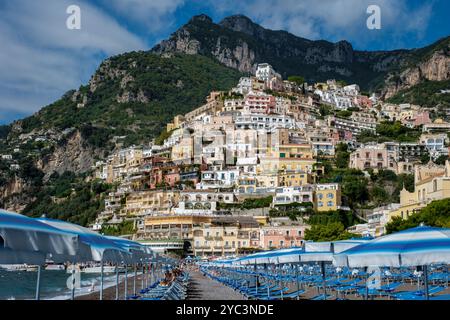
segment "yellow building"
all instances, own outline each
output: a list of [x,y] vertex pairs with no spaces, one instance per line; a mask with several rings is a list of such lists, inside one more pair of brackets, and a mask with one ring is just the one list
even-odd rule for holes
[[341,189],[340,185],[336,183],[330,184],[318,184],[315,186],[314,199],[314,207],[316,211],[321,212],[330,211],[334,211],[339,209],[341,205]]
[[126,201],[124,210],[122,210],[122,215],[129,216],[145,216],[156,212],[161,213],[171,213],[172,209],[178,204],[179,200],[179,191],[151,190],[142,191],[136,192],[131,193],[126,196]]
[[177,115],[176,117],[175,115],[173,122],[168,124],[167,125],[167,131],[169,132],[176,129],[180,128],[181,126],[185,121],[185,119],[183,115]]
[[444,166],[437,165],[431,162],[425,165],[415,165],[415,173],[414,192],[408,192],[404,187],[400,194],[400,207],[396,210],[391,211],[389,215],[390,220],[394,217],[398,216],[405,219],[414,213],[427,206],[431,202],[437,200],[441,200],[446,198],[450,198],[450,164],[448,160]]
[[222,216],[212,218],[210,222],[202,223],[193,229],[193,245],[194,255],[201,256],[224,256],[237,254],[240,248],[259,248],[259,223],[252,217],[240,216],[242,217],[230,217]]
[[181,215],[160,215],[156,216],[149,216],[144,219],[144,229],[138,232],[137,236],[139,240],[178,240],[193,239],[193,229],[203,223],[210,223],[212,219],[212,216],[203,216]]
[[258,174],[279,173],[277,172],[283,171],[304,172],[311,173],[313,170],[316,162],[314,159],[290,158],[282,158],[266,157],[260,159],[260,164],[258,168]]
[[305,172],[302,172],[290,170],[285,170],[278,173],[279,181],[279,186],[291,187],[292,186],[299,186],[306,185],[312,183],[312,179],[311,175]]
[[192,163],[194,155],[194,138],[190,136],[186,137],[184,137],[176,144],[172,147],[171,155],[171,159],[174,163],[178,164],[181,163],[188,164]]
[[257,187],[265,188],[269,188],[278,187],[279,185],[279,178],[278,174],[274,173],[273,174],[269,173],[267,174],[260,174],[256,176],[257,183]]
[[280,158],[284,159],[285,158],[290,158],[309,159],[313,159],[313,152],[311,144],[285,144],[283,145],[273,146],[269,151],[268,155],[271,157]]

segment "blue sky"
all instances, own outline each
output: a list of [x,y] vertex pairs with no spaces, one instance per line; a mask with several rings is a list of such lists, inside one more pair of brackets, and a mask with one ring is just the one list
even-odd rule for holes
[[[196,14],[205,13],[218,22],[224,17],[234,14],[243,14],[267,28],[286,30],[296,35],[311,39],[323,39],[331,41],[348,40],[358,50],[383,50],[422,47],[450,34],[450,23],[448,17],[450,10],[450,1],[444,0],[421,1],[417,0],[234,0],[227,1],[213,0],[44,0],[37,1],[25,0],[1,0],[0,5],[0,42],[2,46],[0,53],[0,124],[27,116],[59,98],[65,92],[88,82],[90,77],[103,59],[109,56],[133,50],[146,50],[167,37]],[[67,18],[66,8],[74,3],[81,8],[81,30],[68,30],[65,23]],[[370,30],[366,28],[367,8],[371,3],[381,7],[381,30]]]

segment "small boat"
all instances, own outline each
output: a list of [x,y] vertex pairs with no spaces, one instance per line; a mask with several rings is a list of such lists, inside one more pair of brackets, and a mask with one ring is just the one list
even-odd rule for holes
[[[101,266],[92,266],[90,267],[85,267],[82,271],[82,272],[87,273],[101,273]],[[116,267],[114,266],[104,266],[103,268],[103,272],[106,273],[115,273],[116,271]],[[120,273],[120,270],[119,271]]]
[[66,269],[64,265],[56,264],[47,264],[45,268],[45,270],[52,271],[59,271],[64,270]]
[[28,272],[36,272],[38,270],[38,266],[27,266],[25,271]]
[[14,272],[23,271],[32,272],[37,271],[38,267],[24,264],[14,264],[12,265],[0,265],[0,268],[5,269],[3,270]]
[[[75,268],[76,272],[87,273],[101,273],[101,266],[94,265],[94,266],[88,265],[90,266],[85,266],[75,265]],[[115,273],[116,271],[116,267],[114,266],[103,266],[103,272],[106,273]],[[71,265],[67,267],[66,272],[68,273],[72,273],[72,271],[73,265]],[[119,268],[119,273],[121,273],[125,272],[125,268]]]

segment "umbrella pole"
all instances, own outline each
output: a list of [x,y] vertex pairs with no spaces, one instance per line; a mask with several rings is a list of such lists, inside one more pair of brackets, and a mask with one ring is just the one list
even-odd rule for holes
[[39,264],[38,268],[36,287],[36,293],[35,300],[40,300],[40,285],[41,271],[41,267]]
[[325,263],[323,260],[321,263],[322,275],[323,283],[324,299],[325,300],[327,300],[326,283],[326,276]]
[[369,292],[368,283],[368,276],[367,272],[368,268],[366,266],[365,270],[366,276],[365,274],[366,280],[365,286],[366,284],[365,291],[365,300],[368,300],[368,290]]
[[124,300],[127,300],[128,290],[128,265],[125,265],[125,272],[124,289]]
[[136,290],[137,272],[137,264],[135,263],[134,267],[134,271],[133,286],[133,291],[135,297],[137,293]]
[[429,292],[428,275],[428,266],[426,265],[423,266],[424,274],[425,290],[426,301],[427,300],[429,300]]
[[258,276],[257,269],[256,260],[255,262],[254,268],[255,272],[255,285],[256,291],[255,289],[256,295],[257,297],[258,293]]
[[144,285],[145,269],[144,264],[142,264],[142,270],[141,285],[141,289],[144,290]]
[[116,263],[116,291],[115,289],[116,293],[116,297],[115,300],[119,300],[119,265],[120,264]]
[[100,300],[103,300],[103,285],[104,269],[103,262],[103,258],[102,256],[101,263],[101,270],[100,287]]
[[448,282],[449,284],[448,277],[449,271],[448,266],[447,264],[446,267],[446,286],[448,289]]
[[301,299],[300,298],[300,286],[299,279],[298,266],[295,266],[295,273],[297,288],[297,300]]
[[75,296],[75,263],[72,263],[72,281],[71,296],[71,300],[74,300]]

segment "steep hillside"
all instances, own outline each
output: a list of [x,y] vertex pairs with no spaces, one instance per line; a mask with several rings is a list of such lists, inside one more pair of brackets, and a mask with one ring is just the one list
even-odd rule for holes
[[[231,16],[216,24],[207,15],[200,15],[195,17],[168,38],[152,49],[156,53],[179,52],[190,54],[198,54],[215,58],[226,66],[234,68],[244,72],[254,72],[258,63],[267,62],[273,65],[276,70],[286,77],[290,75],[303,75],[309,82],[320,81],[332,78],[344,80],[348,82],[357,83],[365,90],[374,90],[384,87],[386,78],[393,80],[406,69],[421,63],[428,64],[432,69],[437,61],[433,57],[433,53],[440,50],[448,42],[448,38],[426,48],[415,50],[377,51],[378,52],[356,51],[346,40],[335,43],[324,41],[313,41],[299,37],[284,31],[275,31],[266,29],[253,22],[248,18],[241,15]],[[388,81],[390,89],[385,91],[391,96],[404,87],[403,83],[393,86],[394,81]],[[444,80],[448,78],[448,59],[446,72],[444,63],[437,66],[437,73],[443,75],[437,78]],[[424,76],[430,80],[438,80],[431,77]]]
[[93,164],[95,156],[102,156],[115,147],[118,136],[125,146],[149,141],[161,132],[163,126],[177,114],[183,114],[201,105],[211,90],[228,90],[237,82],[241,74],[206,57],[179,54],[170,56],[161,56],[146,52],[133,52],[111,58],[103,62],[88,84],[75,91],[68,92],[59,100],[44,108],[34,115],[14,123],[9,127],[2,128],[3,136],[8,132],[7,144],[12,149],[14,145],[41,137],[45,137],[45,145],[51,149],[40,161],[39,165],[47,174],[57,170],[60,174],[67,171],[83,172]]

